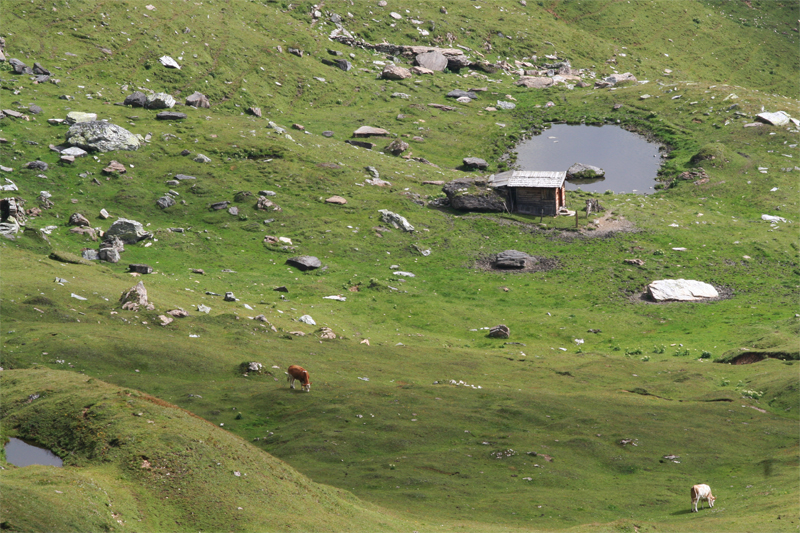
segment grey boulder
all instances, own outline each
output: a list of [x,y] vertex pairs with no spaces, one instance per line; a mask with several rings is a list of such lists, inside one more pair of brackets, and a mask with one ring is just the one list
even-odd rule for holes
[[176,203],[174,199],[170,196],[164,196],[159,198],[156,202],[157,206],[162,209],[165,209],[172,206]]
[[434,50],[417,55],[415,59],[415,65],[423,67],[435,71],[444,71],[448,66],[448,59],[442,53]]
[[533,257],[523,252],[515,250],[507,250],[496,255],[494,266],[495,268],[504,269],[522,269],[529,265],[528,264],[537,261]]
[[488,163],[483,159],[475,157],[468,157],[463,159],[463,164],[466,168],[484,170],[488,168]]
[[76,146],[88,151],[96,151],[105,152],[119,150],[133,151],[138,149],[141,145],[140,137],[117,125],[103,121],[80,122],[71,126],[66,135],[66,142],[71,145]]
[[317,257],[305,255],[291,258],[286,261],[286,264],[296,267],[303,271],[313,270],[322,266],[321,261]]
[[576,163],[569,167],[566,175],[567,179],[588,179],[601,178],[605,177],[605,171],[598,167],[580,163]]
[[143,225],[139,222],[123,218],[120,218],[114,222],[105,234],[105,238],[118,237],[123,243],[134,244],[153,235],[145,231]]
[[187,106],[198,108],[210,108],[210,102],[206,96],[199,92],[194,92],[193,94],[187,97],[185,102]]

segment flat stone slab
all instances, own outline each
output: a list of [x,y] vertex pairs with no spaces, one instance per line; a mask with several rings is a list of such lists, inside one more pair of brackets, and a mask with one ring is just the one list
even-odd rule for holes
[[648,293],[653,300],[658,301],[695,301],[719,297],[719,294],[713,286],[707,283],[693,280],[676,279],[678,280],[657,280],[651,283],[647,287]]
[[321,261],[317,257],[305,255],[307,256],[301,256],[290,258],[285,263],[296,267],[304,271],[316,269],[321,267],[322,265]]

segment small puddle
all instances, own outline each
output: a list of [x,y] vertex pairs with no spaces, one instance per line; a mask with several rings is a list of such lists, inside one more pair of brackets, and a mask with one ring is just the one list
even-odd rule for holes
[[50,451],[31,445],[17,438],[10,438],[9,442],[5,447],[6,461],[18,467],[23,467],[33,465],[41,465],[63,467],[63,460]]
[[597,180],[567,180],[567,190],[580,190],[600,193],[610,190],[616,193],[630,193],[645,194],[654,192],[655,180],[661,162],[660,145],[650,142],[644,137],[613,125],[598,126],[556,124],[518,145],[515,150],[517,154],[517,166],[522,170],[565,171],[576,162],[602,168],[605,172],[605,178]]

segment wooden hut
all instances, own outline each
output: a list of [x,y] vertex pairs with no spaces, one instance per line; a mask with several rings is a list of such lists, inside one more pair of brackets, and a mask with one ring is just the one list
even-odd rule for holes
[[565,185],[566,171],[512,171],[493,175],[490,179],[489,185],[501,192],[505,191],[506,201],[509,211],[523,214],[543,216],[556,216],[560,208],[565,207],[566,203],[566,192]]

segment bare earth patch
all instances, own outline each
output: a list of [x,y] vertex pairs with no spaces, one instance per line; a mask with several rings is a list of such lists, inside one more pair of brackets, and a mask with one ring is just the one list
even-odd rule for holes
[[[620,215],[614,215],[607,213],[601,217],[596,219],[591,222],[590,226],[582,228],[580,231],[582,235],[588,236],[603,237],[620,232],[633,232],[638,231],[634,224]],[[587,229],[593,227],[596,229]]]

